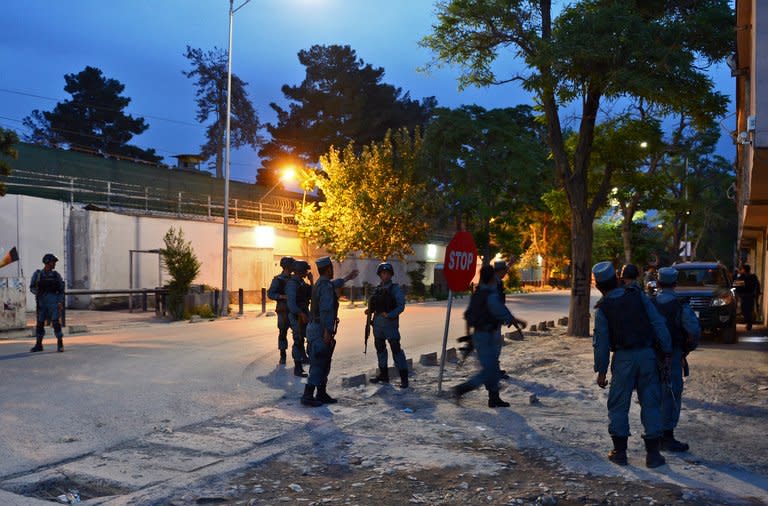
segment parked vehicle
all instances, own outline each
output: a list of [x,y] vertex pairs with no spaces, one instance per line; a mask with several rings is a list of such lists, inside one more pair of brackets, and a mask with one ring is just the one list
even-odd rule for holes
[[687,302],[698,318],[703,331],[708,331],[719,336],[723,343],[737,343],[736,324],[736,311],[737,305],[736,298],[731,288],[732,282],[728,269],[718,262],[683,262],[672,265],[678,272],[676,293],[679,298]]

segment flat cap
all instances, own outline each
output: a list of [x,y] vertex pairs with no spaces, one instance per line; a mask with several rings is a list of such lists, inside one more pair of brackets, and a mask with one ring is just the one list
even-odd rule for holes
[[663,284],[670,285],[676,283],[678,278],[678,272],[675,268],[669,267],[665,267],[658,270],[658,278],[659,282]]
[[499,260],[494,262],[493,266],[495,271],[499,271],[506,270],[508,267],[507,262],[503,260]]
[[615,270],[612,263],[608,261],[604,261],[598,263],[593,266],[592,271],[596,282],[600,283],[616,277]]
[[318,269],[321,269],[326,267],[332,264],[330,257],[326,256],[324,257],[318,258],[315,262],[316,265]]
[[305,261],[301,260],[295,260],[293,264],[293,270],[296,271],[308,271],[310,268],[309,263]]

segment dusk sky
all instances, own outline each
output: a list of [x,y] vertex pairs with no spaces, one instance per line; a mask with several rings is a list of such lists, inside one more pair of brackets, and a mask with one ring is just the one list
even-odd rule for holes
[[[125,85],[124,95],[133,99],[127,112],[144,117],[150,128],[132,142],[144,148],[155,148],[161,157],[197,151],[204,140],[204,127],[195,121],[194,84],[181,73],[189,67],[184,55],[186,45],[204,49],[227,48],[228,0],[38,0],[32,1],[4,0],[0,42],[0,61],[4,62],[0,84],[0,126],[24,132],[20,121],[34,109],[49,110],[68,96],[63,90],[65,73],[77,73],[88,65],[100,68],[108,78],[115,78]],[[531,103],[530,97],[514,84],[458,92],[455,69],[434,70],[428,74],[416,70],[431,60],[431,52],[416,45],[434,23],[434,0],[253,0],[234,15],[233,71],[248,83],[248,93],[262,122],[274,121],[269,102],[285,103],[280,87],[284,84],[298,85],[304,77],[304,67],[298,63],[297,52],[314,44],[349,44],[365,62],[385,68],[384,81],[408,91],[416,100],[434,94],[440,105],[451,107],[473,103],[489,108]],[[232,153],[232,178],[253,182],[260,162],[251,148]],[[711,74],[719,90],[732,98],[734,83],[725,65],[719,65]],[[733,129],[733,116],[722,121],[720,154],[732,160],[735,151],[726,133]],[[499,66],[512,68],[516,63],[508,60]]]

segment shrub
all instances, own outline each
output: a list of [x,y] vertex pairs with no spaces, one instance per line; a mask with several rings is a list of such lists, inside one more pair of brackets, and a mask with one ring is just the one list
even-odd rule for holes
[[160,250],[162,261],[171,278],[171,282],[168,285],[168,310],[175,319],[180,319],[184,317],[184,298],[191,284],[200,272],[200,263],[193,251],[189,241],[185,241],[182,229],[175,230],[172,226],[164,237],[165,248]]

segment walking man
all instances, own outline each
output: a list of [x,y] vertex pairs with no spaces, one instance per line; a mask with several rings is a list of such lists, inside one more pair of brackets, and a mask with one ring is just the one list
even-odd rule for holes
[[[298,260],[293,263],[293,274],[286,284],[286,292],[288,311],[288,316],[293,338],[292,355],[294,362],[294,375],[298,377],[308,377],[303,369],[302,364],[309,361],[305,349],[306,328],[309,321],[309,307],[313,280],[309,265],[306,261]],[[305,278],[309,279],[309,284],[305,282]]]
[[394,362],[399,372],[401,381],[400,388],[407,388],[409,384],[407,360],[400,344],[401,337],[399,331],[399,315],[405,310],[405,296],[399,285],[392,282],[394,272],[393,267],[390,263],[384,262],[377,267],[377,274],[381,280],[370,299],[365,314],[373,314],[373,325],[374,343],[377,354],[379,371],[378,375],[370,380],[373,383],[389,383],[389,377],[387,343],[388,341],[392,352]]
[[65,285],[61,276],[55,269],[58,258],[49,252],[42,259],[45,268],[34,271],[30,284],[30,290],[36,297],[36,342],[29,352],[38,352],[43,351],[42,341],[45,333],[44,327],[47,320],[51,322],[57,342],[57,352],[63,352],[63,334],[59,318],[63,309]]
[[674,289],[677,283],[678,271],[670,267],[659,269],[658,276],[659,291],[656,297],[652,300],[659,312],[665,319],[672,341],[672,351],[670,367],[670,383],[662,386],[662,413],[663,435],[660,448],[665,451],[678,452],[684,452],[689,450],[689,445],[674,438],[674,430],[679,422],[683,389],[683,381],[684,369],[687,369],[687,354],[698,346],[701,334],[700,324],[695,314],[688,304],[677,297]]
[[494,269],[491,265],[484,265],[480,271],[480,283],[476,291],[472,295],[469,306],[464,315],[467,325],[473,329],[472,338],[482,369],[465,382],[453,387],[453,396],[457,399],[484,384],[488,394],[488,406],[492,408],[501,407],[508,407],[510,404],[500,399],[498,382],[499,376],[500,324],[511,325],[515,318],[505,306],[499,294]]
[[276,301],[276,306],[275,311],[277,315],[278,339],[278,346],[280,355],[279,364],[284,366],[286,362],[287,338],[287,333],[289,326],[286,286],[292,271],[294,259],[288,256],[280,259],[281,273],[274,277],[267,292],[269,298]]
[[662,418],[661,409],[662,397],[660,375],[657,365],[656,347],[664,354],[667,365],[672,350],[670,336],[665,321],[638,285],[633,282],[619,288],[615,271],[611,262],[599,262],[592,269],[597,287],[603,295],[596,307],[593,338],[594,356],[594,369],[598,374],[596,382],[601,389],[609,385],[606,378],[611,351],[613,356],[610,362],[612,376],[608,397],[609,431],[615,447],[608,454],[609,460],[620,465],[627,465],[627,443],[630,432],[628,415],[633,391],[637,390],[641,408],[641,419],[645,432],[643,436],[646,449],[646,467],[653,468],[663,465],[666,461],[660,452],[662,429]]
[[331,361],[335,346],[335,336],[337,331],[339,306],[337,290],[343,287],[345,282],[355,278],[358,274],[358,270],[353,270],[343,278],[333,279],[334,271],[330,257],[322,257],[316,261],[319,277],[312,290],[311,301],[311,319],[307,328],[308,348],[310,363],[309,375],[301,401],[303,405],[313,407],[338,402],[327,393],[327,381],[331,366]]
[[755,302],[760,293],[760,284],[757,276],[751,273],[751,268],[749,264],[743,264],[737,277],[734,283],[736,289],[736,293],[739,297],[741,306],[741,310],[746,326],[746,330],[751,330],[753,323]]

